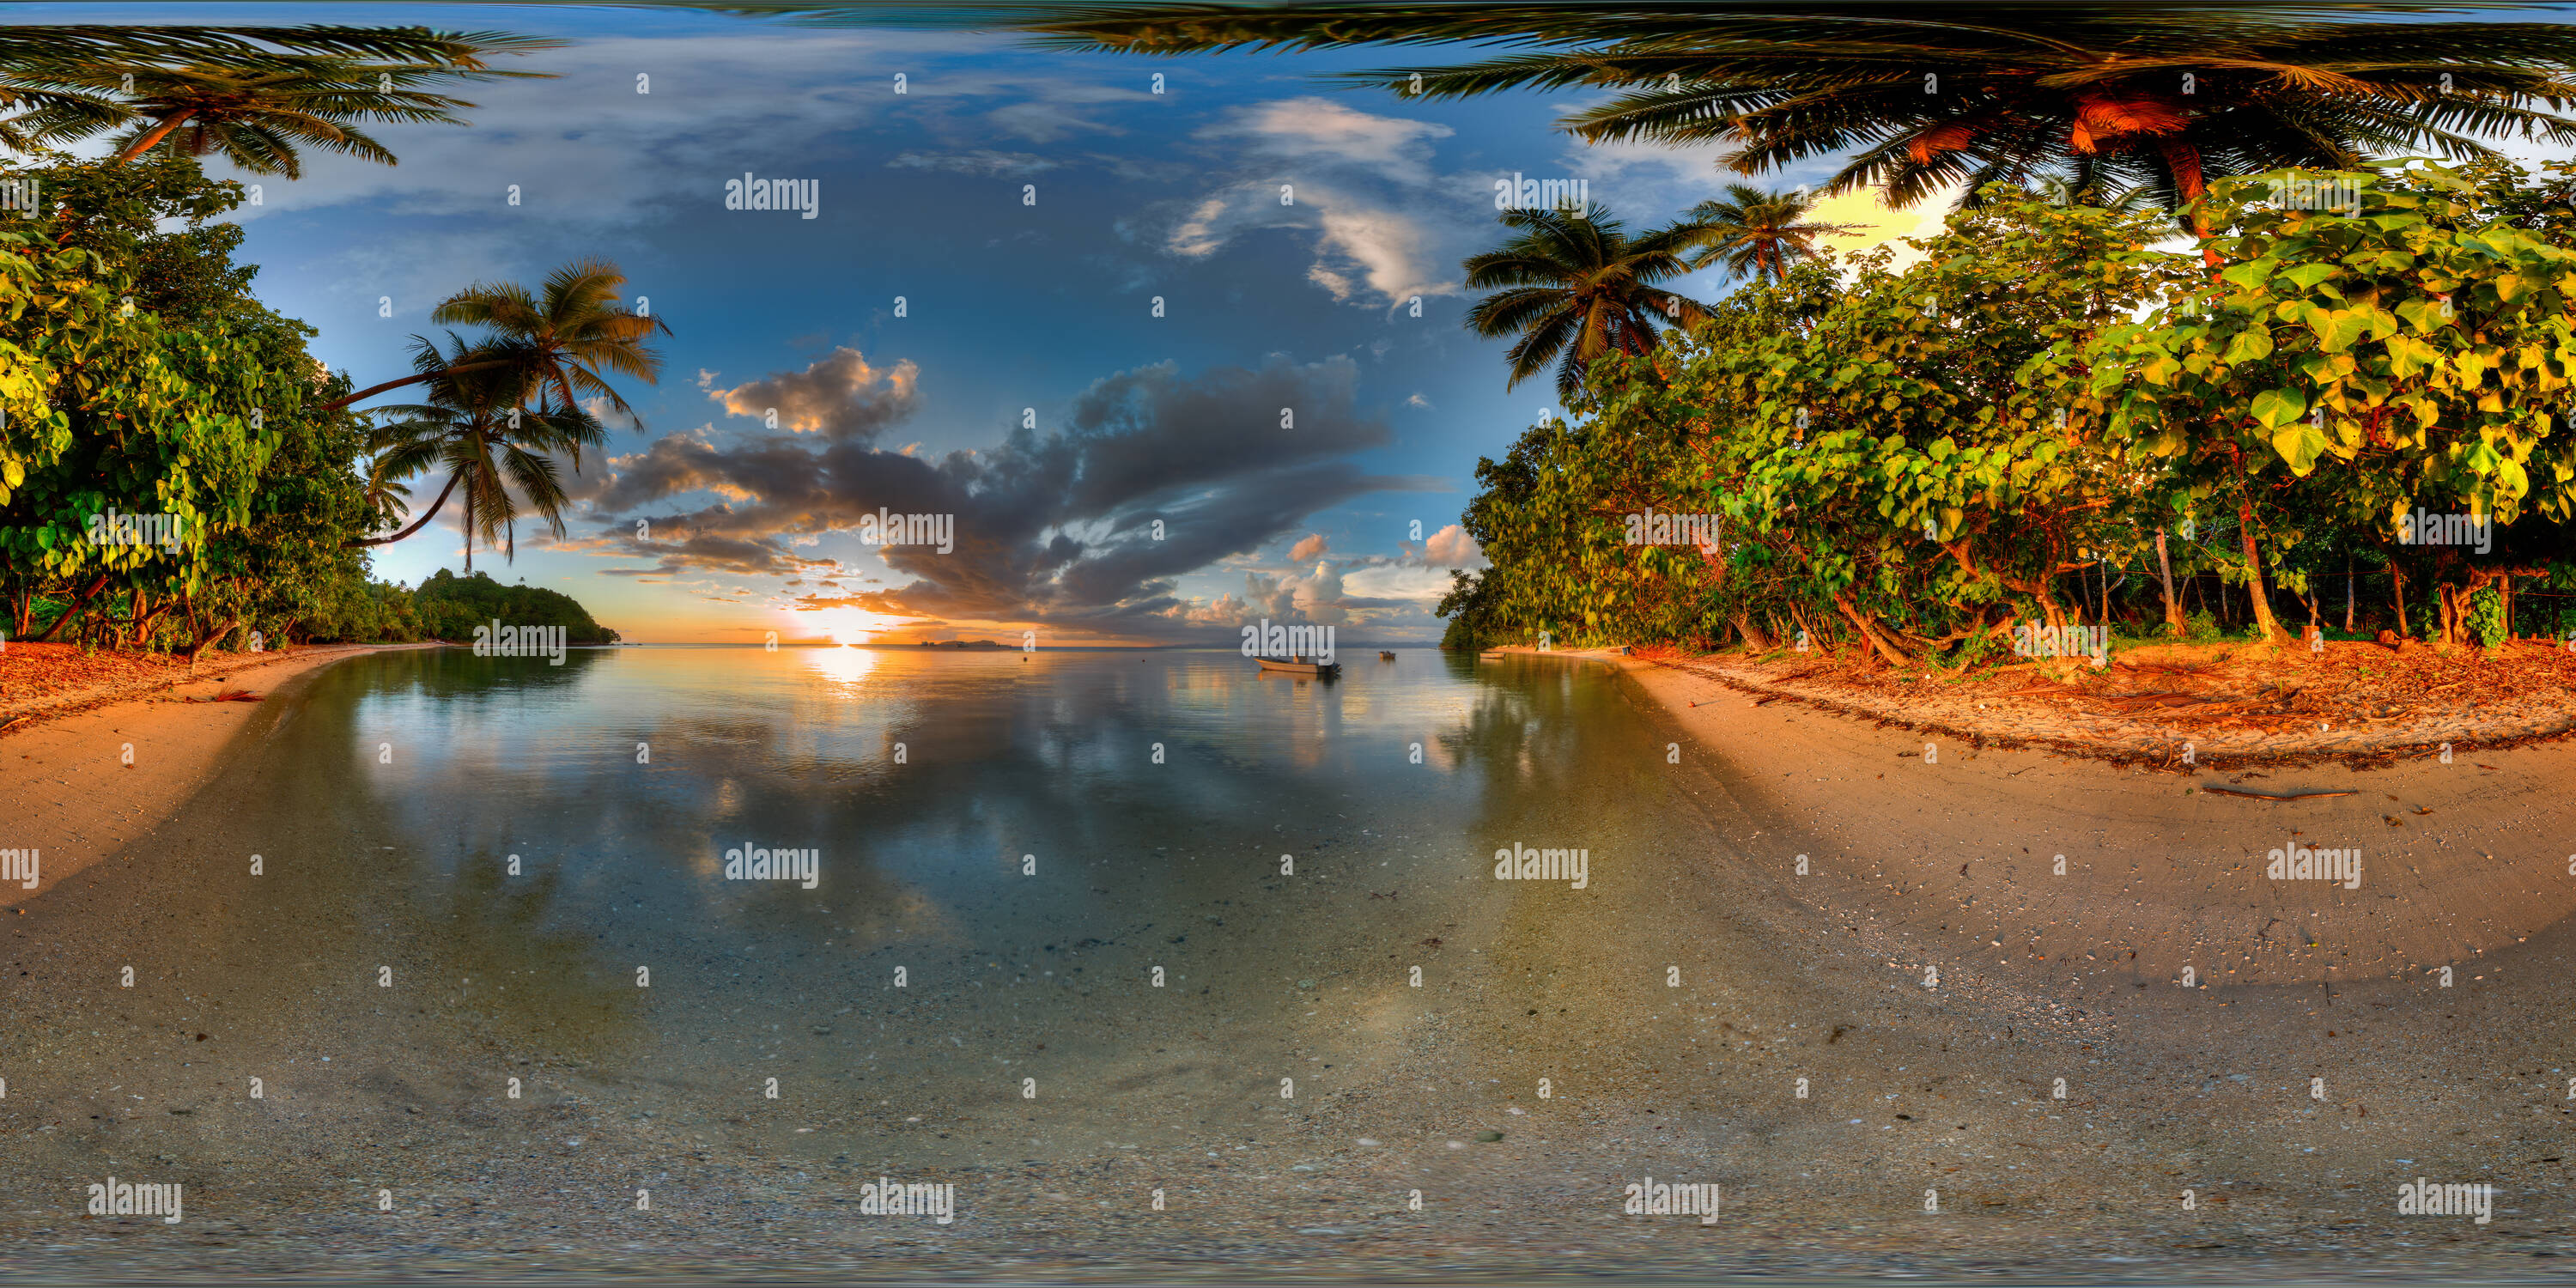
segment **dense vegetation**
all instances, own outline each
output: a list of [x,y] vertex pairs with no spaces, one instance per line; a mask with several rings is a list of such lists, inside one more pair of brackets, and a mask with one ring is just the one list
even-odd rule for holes
[[559,592],[538,587],[502,585],[480,571],[460,578],[442,569],[420,585],[412,600],[423,630],[437,639],[471,640],[475,626],[496,622],[514,626],[562,627],[567,643],[598,644],[617,642],[618,632],[600,626],[578,602]]
[[[1923,261],[1895,274],[1882,251],[1837,270],[1812,263],[1744,286],[1647,356],[1606,355],[1588,371],[1569,423],[1535,426],[1500,461],[1484,460],[1464,523],[1495,566],[1458,579],[1443,609],[1453,646],[1551,637],[1560,643],[1846,641],[1894,661],[1970,660],[2012,642],[2012,625],[2109,625],[2132,636],[2213,635],[2230,624],[2263,639],[2327,626],[2496,643],[2507,631],[2557,633],[2576,575],[2569,525],[2576,496],[2575,253],[2567,169],[2538,180],[2502,161],[2304,176],[2360,198],[2351,210],[2269,201],[2264,182],[2225,181],[2195,213],[2215,231],[2181,254],[2152,248],[2174,228],[2167,216],[2056,204],[1997,184],[1925,245]],[[1719,515],[1717,546],[1629,544],[1626,519],[1647,512]],[[2493,523],[2486,547],[2403,541],[2416,511]]]
[[[243,199],[239,184],[207,180],[190,158],[92,162],[51,154],[0,166],[0,183],[34,183],[41,208],[0,226],[0,605],[6,637],[197,653],[259,632],[266,641],[412,639],[444,628],[409,592],[370,581],[363,541],[393,518],[370,492],[369,457],[385,436],[341,403],[347,381],[327,373],[305,348],[312,328],[271,311],[249,292],[256,268],[232,262],[242,229],[217,220]],[[137,531],[128,543],[93,522],[108,515],[168,516],[164,529]],[[585,613],[546,610],[598,632]]]

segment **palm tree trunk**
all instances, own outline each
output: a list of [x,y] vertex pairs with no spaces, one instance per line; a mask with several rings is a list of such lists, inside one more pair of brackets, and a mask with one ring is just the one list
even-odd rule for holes
[[[2187,144],[2167,143],[2159,149],[2175,182],[2177,200],[2186,206],[2199,200],[2205,193],[2204,173],[2199,150]],[[2206,242],[2211,232],[2206,213],[2195,209],[2190,216],[2191,227],[2196,237]],[[2201,253],[2205,264],[2215,278],[2222,261],[2215,249],[2204,245]]]
[[157,126],[113,158],[114,163],[122,164],[131,162],[158,144],[193,114],[193,109],[181,111],[165,119]]
[[393,389],[421,382],[440,374],[458,374],[506,365],[505,358],[445,367],[439,372],[418,374],[382,383],[356,392],[337,400],[319,405],[318,410],[327,411],[340,409],[353,403]]
[[462,473],[452,473],[447,484],[431,507],[408,527],[397,533],[383,537],[355,539],[343,543],[343,548],[361,548],[394,543],[410,536],[430,521],[442,508],[462,477]]

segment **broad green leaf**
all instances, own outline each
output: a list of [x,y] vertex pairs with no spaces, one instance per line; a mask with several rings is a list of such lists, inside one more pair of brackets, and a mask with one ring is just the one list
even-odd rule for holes
[[2315,426],[2301,419],[2279,429],[2270,437],[2271,444],[2296,475],[2304,477],[2312,471],[2318,458],[2329,447],[2326,438]]
[[2303,416],[2307,407],[2305,396],[2298,390],[2282,388],[2262,391],[2252,400],[2250,411],[2265,429],[2276,429]]
[[2230,341],[2225,360],[2231,365],[2260,360],[2273,353],[2274,343],[2268,328],[2254,325],[2239,333]]

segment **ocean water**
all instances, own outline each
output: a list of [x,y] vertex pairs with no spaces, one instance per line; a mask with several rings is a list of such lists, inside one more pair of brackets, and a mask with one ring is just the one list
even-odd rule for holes
[[[647,647],[571,651],[561,665],[448,650],[367,655],[328,668],[166,833],[182,837],[158,894],[179,912],[124,944],[151,991],[113,999],[185,1029],[219,1006],[237,1027],[203,1093],[216,1098],[265,1059],[272,1101],[376,1069],[378,1099],[434,1084],[453,1101],[512,1111],[502,1087],[715,1124],[738,1140],[826,1157],[937,1172],[1117,1147],[1196,1152],[1308,1129],[1315,1106],[1429,1072],[1448,1092],[1394,1101],[1357,1131],[1431,1131],[1416,1120],[1505,1058],[1458,1027],[1427,1048],[1423,1036],[1467,1004],[1519,1013],[1518,994],[1487,996],[1490,944],[1520,916],[1577,966],[1587,918],[1624,900],[1647,852],[1678,852],[1645,716],[1605,669],[1406,652],[1392,663],[1361,653],[1330,683],[1265,674],[1234,652],[965,652]],[[1496,881],[1494,850],[1518,845],[1585,850],[1584,881]]]

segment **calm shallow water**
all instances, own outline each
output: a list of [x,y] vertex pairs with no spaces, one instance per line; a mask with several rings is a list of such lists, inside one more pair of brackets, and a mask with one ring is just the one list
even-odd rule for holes
[[[1529,900],[1578,954],[1587,910],[1615,903],[1631,857],[1673,843],[1642,720],[1605,671],[1558,663],[1485,664],[1426,651],[1350,658],[1338,683],[1263,675],[1234,652],[941,653],[844,649],[635,648],[572,652],[562,666],[448,650],[366,656],[328,669],[242,773],[258,781],[208,793],[178,830],[202,838],[206,886],[234,891],[202,941],[163,945],[174,982],[266,980],[263,997],[228,994],[233,1009],[271,1016],[278,1041],[329,1053],[328,1013],[298,1009],[304,992],[371,1009],[401,1034],[343,1043],[365,1059],[388,1043],[472,1090],[508,1074],[609,1089],[665,1114],[725,1106],[753,1113],[742,1129],[820,1152],[848,1147],[851,1131],[906,1122],[979,1124],[882,1155],[886,1165],[970,1165],[1028,1144],[1178,1148],[1257,1137],[1321,1098],[1353,1093],[1419,1061],[1398,1031],[1483,965],[1473,948]],[[1589,888],[1492,880],[1492,852],[1515,842],[1590,850]],[[815,850],[816,882],[726,879],[727,850]],[[263,853],[268,876],[244,884],[227,854]],[[1039,1137],[1004,1136],[1000,1117],[1042,1123]]]

